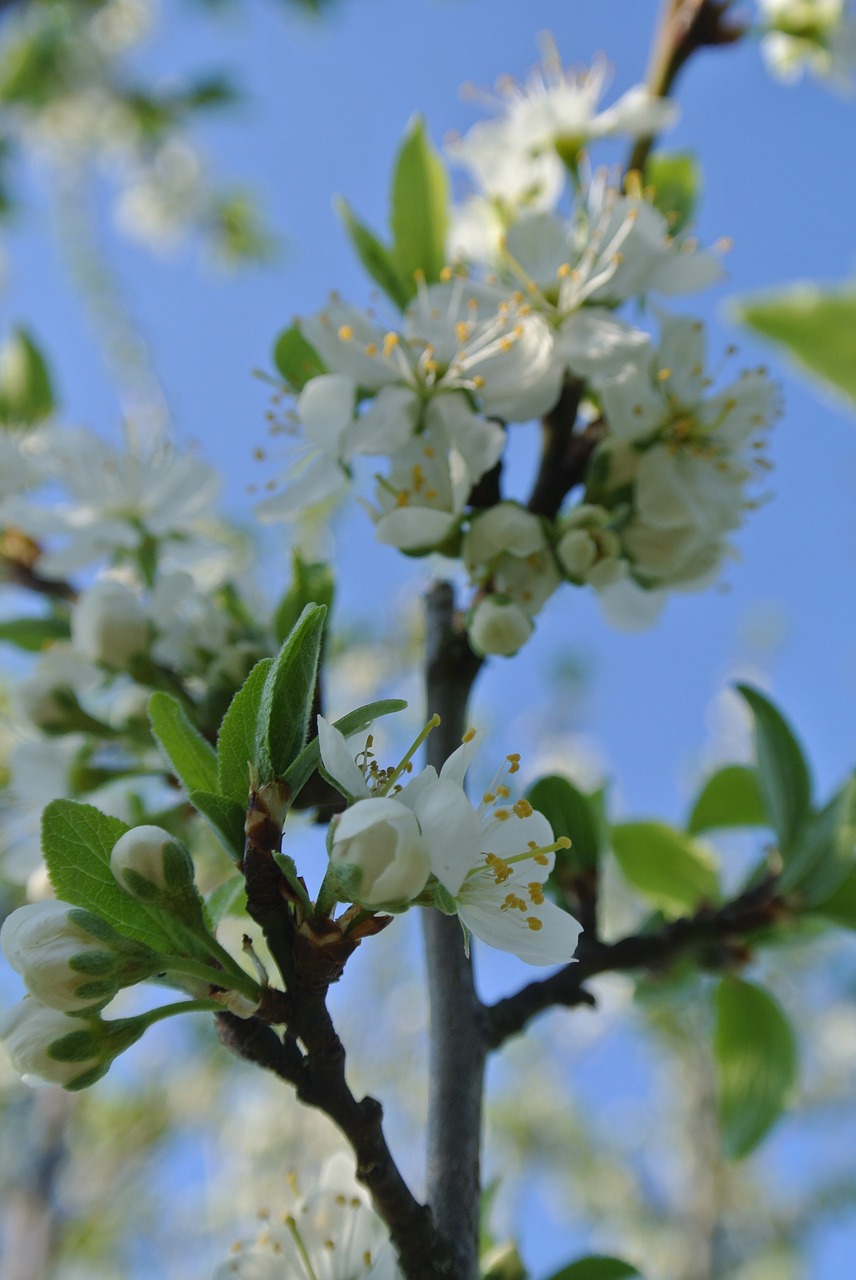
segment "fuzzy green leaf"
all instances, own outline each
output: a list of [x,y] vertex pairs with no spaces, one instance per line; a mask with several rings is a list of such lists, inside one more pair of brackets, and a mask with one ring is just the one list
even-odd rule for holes
[[431,143],[421,117],[412,119],[396,159],[393,175],[390,222],[393,239],[392,255],[408,299],[415,293],[415,273],[421,271],[429,283],[438,280],[445,261],[445,248],[449,217],[449,181],[443,162]]
[[0,642],[5,642],[28,652],[39,652],[57,640],[69,638],[70,629],[68,620],[55,615],[50,615],[45,617],[29,617],[6,620],[0,623]]
[[218,792],[217,758],[215,751],[190,722],[180,703],[170,694],[160,691],[152,694],[148,701],[148,716],[155,736],[188,794],[193,791]]
[[215,789],[225,798],[233,801],[245,812],[250,788],[250,764],[255,754],[259,710],[264,685],[274,660],[266,657],[255,665],[234,697],[219,728],[217,753],[218,765],[218,785]]
[[776,707],[756,689],[743,683],[735,686],[748,704],[754,719],[758,780],[767,812],[780,841],[780,852],[785,860],[810,809],[811,803],[811,779],[803,752],[792,730]]
[[397,307],[403,310],[411,296],[397,269],[392,253],[366,225],[354,214],[347,201],[341,198],[336,201],[336,209],[345,227],[357,255],[367,273]]
[[760,987],[732,977],[726,977],[719,984],[716,994],[716,1024],[714,1046],[720,1085],[720,1122],[725,1153],[731,1158],[739,1159],[749,1154],[765,1136],[782,1111],[795,1084],[797,1073],[796,1046],[791,1026],[777,1001]]
[[612,1257],[595,1255],[579,1259],[554,1273],[548,1280],[630,1280],[642,1274],[628,1262]]
[[335,590],[335,583],[330,565],[324,562],[310,562],[303,560],[299,552],[293,554],[291,585],[275,611],[273,622],[275,633],[279,643],[283,642],[296,624],[304,608],[309,604],[323,604],[329,611],[332,607]]
[[110,870],[110,856],[116,841],[131,828],[118,819],[105,815],[92,806],[59,798],[47,805],[42,816],[42,847],[50,878],[58,899],[93,912],[122,934],[162,952],[171,952],[173,948],[170,936],[142,903],[124,893]]
[[246,807],[242,807],[230,798],[209,792],[194,790],[189,795],[189,800],[198,811],[204,815],[230,854],[238,861],[242,860],[244,851]]
[[258,770],[258,777],[261,784],[283,777],[305,745],[327,609],[322,605],[307,605],[280,650],[269,671],[261,694],[254,761]]
[[690,152],[669,152],[655,151],[649,157],[645,166],[645,186],[653,188],[653,204],[669,221],[670,234],[675,235],[682,231],[693,216],[700,193],[701,175],[699,164],[694,154]]
[[626,879],[650,902],[667,916],[678,916],[692,912],[703,902],[715,901],[720,896],[715,863],[710,852],[682,833],[660,822],[643,822],[620,823],[612,828],[611,840],[616,859]]
[[687,825],[688,832],[692,834],[714,829],[768,826],[769,821],[756,771],[751,767],[740,765],[732,765],[721,768],[706,780],[694,803]]
[[206,912],[213,928],[217,927],[224,918],[230,915],[245,915],[247,901],[245,880],[243,875],[234,875],[210,893],[206,901]]
[[777,293],[743,300],[737,307],[737,319],[785,349],[804,373],[820,381],[822,385],[846,397],[852,407],[856,407],[856,290],[851,286],[842,290],[824,290],[810,282],[783,289]]

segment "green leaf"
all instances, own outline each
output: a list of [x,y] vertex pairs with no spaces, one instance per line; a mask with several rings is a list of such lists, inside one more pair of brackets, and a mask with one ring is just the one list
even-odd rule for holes
[[626,879],[650,902],[667,916],[678,916],[692,912],[701,903],[716,900],[719,892],[715,863],[710,852],[679,831],[658,822],[642,822],[622,823],[612,827],[611,840],[616,859]]
[[122,892],[110,869],[110,855],[115,844],[130,828],[118,819],[104,815],[97,808],[70,800],[58,799],[48,804],[42,815],[42,848],[50,879],[58,899],[94,912],[122,934],[162,952],[171,952],[173,948],[169,934],[162,929],[143,904]]
[[631,1280],[635,1277],[640,1277],[641,1273],[629,1263],[614,1257],[595,1255],[577,1260],[551,1275],[550,1280]]
[[368,274],[398,308],[404,310],[411,294],[401,278],[391,252],[366,225],[359,220],[345,200],[340,197],[336,202],[336,209],[344,225],[359,259]]
[[153,732],[188,794],[194,791],[218,792],[217,757],[215,751],[190,722],[178,700],[166,692],[159,691],[152,694],[148,701],[148,714]]
[[707,779],[697,797],[687,824],[688,833],[694,834],[711,829],[768,826],[769,821],[756,770],[748,766],[732,765],[720,769]]
[[680,233],[692,218],[699,198],[701,186],[701,172],[695,155],[691,152],[669,152],[655,151],[649,157],[645,166],[645,186],[653,188],[653,204],[669,221],[669,228],[672,235]]
[[[406,701],[398,699],[384,699],[360,707],[334,722],[334,726],[346,737],[368,727],[375,720],[383,716],[403,710],[407,705]],[[285,776],[285,781],[290,789],[292,797],[296,798],[305,784],[321,764],[319,741],[315,738],[307,744],[294,761]]]
[[823,386],[844,395],[852,406],[856,405],[856,290],[851,286],[842,290],[824,290],[810,282],[786,288],[776,293],[744,300],[738,304],[736,314],[739,321],[783,347],[803,371],[821,382]]
[[836,924],[849,929],[856,930],[856,868],[854,868],[828,898],[814,906],[813,911]]
[[189,800],[198,811],[204,815],[222,841],[229,853],[238,860],[243,860],[245,838],[246,800],[243,807],[231,798],[200,790],[195,790],[189,793]]
[[796,1046],[791,1026],[777,1001],[764,989],[733,977],[725,977],[719,985],[716,994],[716,1022],[714,1046],[719,1078],[720,1123],[725,1151],[730,1158],[739,1159],[750,1153],[763,1138],[780,1114],[795,1084],[797,1072]]
[[326,562],[305,562],[297,550],[293,555],[291,585],[278,606],[274,615],[273,624],[278,643],[283,642],[296,624],[304,608],[309,604],[323,604],[329,611],[332,607],[335,590],[335,584],[331,568]]
[[780,852],[785,859],[811,806],[811,781],[807,764],[797,739],[777,708],[755,688],[739,683],[736,688],[750,707],[754,720],[758,779],[767,812],[780,841]]
[[210,893],[206,901],[206,912],[214,930],[224,918],[230,915],[243,915],[246,911],[247,900],[245,878],[241,875],[234,875]]
[[397,156],[393,174],[390,223],[393,239],[392,255],[408,299],[416,292],[414,273],[421,271],[429,283],[438,280],[445,261],[445,247],[449,216],[449,182],[442,160],[431,144],[422,119],[416,115],[411,122]]
[[326,367],[318,354],[295,326],[282,331],[276,341],[273,355],[276,368],[293,391],[299,392],[309,380],[327,372]]
[[38,652],[47,647],[56,640],[67,639],[71,633],[68,620],[55,615],[50,615],[45,617],[19,618],[0,622],[0,640],[30,652]]
[[602,847],[601,825],[597,808],[590,797],[576,787],[569,779],[556,775],[550,775],[535,782],[527,792],[527,797],[533,807],[546,817],[551,826],[555,839],[566,834],[572,841],[571,849],[560,853],[564,860],[580,868],[592,868],[597,865]]
[[217,753],[218,765],[218,791],[224,797],[234,801],[245,813],[250,789],[250,764],[255,754],[259,709],[264,685],[273,662],[271,658],[264,658],[255,665],[234,697],[219,728]]
[[55,399],[49,370],[43,355],[26,329],[18,326],[0,349],[0,420],[5,424],[20,426],[25,425],[32,426],[50,416],[55,407]]
[[322,605],[307,605],[281,648],[268,673],[261,695],[254,761],[261,785],[283,776],[305,745],[327,609]]
[[854,866],[856,850],[856,777],[851,776],[839,792],[825,808],[805,821],[782,872],[781,887],[786,892],[798,887],[805,905],[811,906],[824,901],[844,882]]

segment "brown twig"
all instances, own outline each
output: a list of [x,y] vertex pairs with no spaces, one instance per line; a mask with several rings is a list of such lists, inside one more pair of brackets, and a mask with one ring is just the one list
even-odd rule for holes
[[488,1009],[490,1047],[496,1049],[508,1038],[520,1032],[537,1014],[556,1006],[571,1007],[596,1003],[584,984],[598,974],[639,969],[657,970],[667,967],[682,955],[718,944],[725,948],[709,959],[719,964],[734,956],[734,945],[739,948],[738,958],[745,959],[745,940],[754,933],[775,924],[786,912],[776,877],[770,877],[721,907],[703,907],[692,916],[678,919],[649,934],[631,935],[611,944],[594,941],[581,943],[577,960],[545,979],[531,983]]

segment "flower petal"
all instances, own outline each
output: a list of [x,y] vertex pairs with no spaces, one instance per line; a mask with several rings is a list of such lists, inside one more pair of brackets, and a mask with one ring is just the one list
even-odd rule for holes
[[463,883],[468,871],[477,864],[482,842],[482,829],[478,816],[460,786],[447,779],[441,779],[434,785],[426,789],[416,802],[415,811],[430,854],[432,872],[448,892],[455,896]]

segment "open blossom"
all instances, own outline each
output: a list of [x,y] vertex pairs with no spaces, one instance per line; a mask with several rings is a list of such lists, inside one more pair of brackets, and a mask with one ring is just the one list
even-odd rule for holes
[[782,80],[793,81],[799,78],[804,68],[821,77],[837,83],[843,88],[852,88],[853,74],[856,69],[856,17],[847,11],[845,0],[759,0],[760,16],[766,33],[761,40],[762,53],[769,68]]
[[34,504],[22,497],[9,499],[3,509],[3,518],[36,539],[63,537],[63,545],[46,551],[37,562],[37,572],[46,577],[61,577],[77,571],[97,559],[138,550],[145,535],[167,539],[194,537],[212,517],[212,505],[219,488],[219,478],[209,466],[191,454],[179,452],[165,440],[146,450],[131,446],[116,448],[86,430],[55,427],[38,432],[32,446],[39,449],[38,463],[45,477],[62,485],[68,500],[55,505]]
[[473,517],[462,542],[461,554],[471,579],[508,598],[531,617],[535,615],[560,583],[561,578],[541,519],[515,502],[506,500]]
[[739,526],[749,502],[744,491],[764,459],[757,454],[764,433],[777,414],[777,390],[762,370],[747,372],[716,395],[706,396],[703,325],[686,317],[665,317],[660,350],[653,358],[627,367],[619,376],[604,382],[600,392],[611,435],[620,447],[631,444],[633,461],[620,483],[633,482],[633,515],[621,532],[623,547],[633,563],[636,574],[645,584],[696,587],[713,579],[728,548],[724,536]]
[[150,626],[145,612],[136,595],[120,581],[110,578],[102,578],[83,591],[73,607],[71,621],[72,644],[86,658],[115,669],[125,669],[133,658],[140,656],[148,649],[150,640]]
[[452,158],[467,167],[482,193],[507,204],[545,208],[555,204],[562,178],[562,160],[574,164],[587,143],[612,135],[636,137],[659,132],[675,123],[678,108],[672,103],[653,95],[641,84],[630,89],[605,111],[597,111],[609,73],[608,63],[601,58],[586,72],[564,71],[552,40],[547,40],[542,63],[522,87],[508,77],[501,82],[502,96],[495,105],[501,114],[497,119],[479,122],[462,139],[451,142],[446,149]]
[[324,768],[337,786],[355,802],[340,820],[332,841],[350,813],[354,833],[365,846],[365,862],[368,866],[374,834],[387,857],[383,874],[402,874],[402,884],[411,867],[419,865],[413,884],[430,870],[445,894],[445,906],[457,914],[466,928],[490,945],[515,954],[529,963],[543,965],[566,963],[572,958],[581,928],[574,919],[546,898],[543,886],[553,867],[556,849],[570,844],[565,837],[555,842],[548,821],[525,800],[512,801],[503,777],[518,770],[520,757],[510,756],[477,809],[464,792],[464,777],[481,739],[472,729],[438,772],[430,765],[399,787],[410,757],[436,720],[429,725],[399,767],[390,771],[378,771],[367,749],[355,759],[340,732],[319,719],[319,740]]
[[315,1189],[291,1198],[282,1212],[269,1218],[254,1241],[246,1245],[237,1244],[233,1256],[218,1267],[214,1280],[401,1280],[396,1258],[384,1223],[374,1212],[364,1189],[356,1183],[350,1161],[345,1155],[336,1155],[325,1163]]

